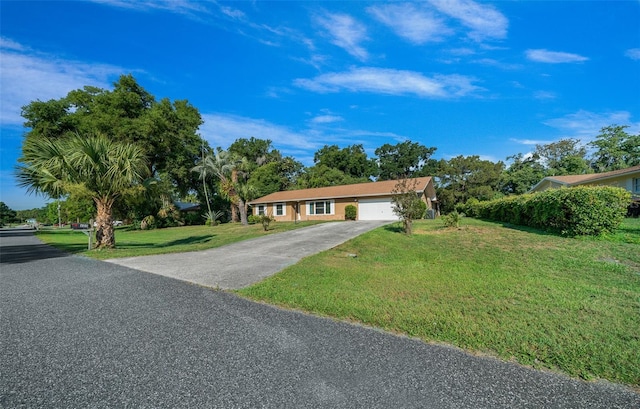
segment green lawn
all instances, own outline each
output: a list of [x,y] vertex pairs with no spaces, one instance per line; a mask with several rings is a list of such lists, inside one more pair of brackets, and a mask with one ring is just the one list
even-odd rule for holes
[[237,292],[249,298],[369,325],[435,342],[448,343],[477,353],[493,355],[537,368],[547,368],[585,379],[601,378],[636,386],[640,385],[640,220],[627,220],[618,233],[600,239],[570,239],[547,234],[534,230],[463,218],[461,229],[444,229],[440,220],[416,222],[414,236],[408,237],[400,233],[398,226],[392,225],[372,231],[331,250],[311,257],[256,285]]
[[272,222],[268,232],[263,231],[262,224],[243,226],[237,223],[228,223],[212,227],[202,226],[191,226],[149,230],[133,230],[127,226],[116,228],[116,249],[106,250],[108,249],[87,251],[88,239],[84,233],[67,229],[57,230],[53,229],[38,231],[38,237],[44,242],[71,253],[81,254],[98,259],[103,259],[204,250],[248,239],[290,230],[319,223],[306,221],[297,223],[289,222]]

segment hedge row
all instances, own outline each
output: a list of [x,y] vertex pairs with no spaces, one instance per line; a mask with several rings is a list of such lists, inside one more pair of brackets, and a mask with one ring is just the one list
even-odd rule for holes
[[465,214],[469,216],[538,228],[567,236],[598,235],[612,232],[618,228],[624,218],[631,199],[630,193],[624,189],[612,187],[577,187],[573,188],[553,189],[538,193],[507,197],[502,199],[485,202],[468,203],[464,208]]

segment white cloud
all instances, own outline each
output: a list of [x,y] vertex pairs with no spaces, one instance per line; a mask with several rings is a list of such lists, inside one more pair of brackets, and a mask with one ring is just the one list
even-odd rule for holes
[[89,85],[108,89],[111,81],[127,70],[123,68],[106,64],[81,62],[61,59],[53,56],[35,53],[17,43],[3,38],[1,43],[0,56],[0,87],[2,91],[0,98],[0,125],[18,125],[23,123],[21,116],[21,107],[37,99],[45,101],[64,97],[69,91]]
[[508,19],[492,6],[484,4],[479,4],[470,0],[430,0],[429,2],[439,11],[460,21],[462,25],[470,29],[469,37],[476,41],[481,41],[487,39],[503,39],[507,37]]
[[506,70],[517,70],[523,67],[519,64],[515,64],[505,63],[501,61],[495,59],[487,58],[482,58],[480,59],[474,60],[471,62],[478,64],[487,66],[491,66]]
[[544,140],[540,140],[524,139],[510,138],[510,141],[520,144],[530,146],[541,145],[550,143],[551,141]]
[[256,119],[235,115],[220,113],[201,114],[204,121],[200,128],[200,133],[210,144],[213,148],[219,146],[225,149],[237,139],[254,137],[262,139],[270,139],[278,148],[283,147],[285,151],[294,149],[301,150],[313,149],[317,148],[319,144],[315,142],[315,138],[310,138],[310,132],[298,132],[285,126],[274,124],[262,119]]
[[338,122],[345,120],[342,117],[334,115],[330,115],[326,114],[328,115],[321,115],[317,116],[312,119],[311,120],[312,123],[318,124],[322,124]]
[[232,18],[237,19],[241,19],[245,17],[245,13],[243,11],[229,7],[225,6],[220,6],[220,11],[224,14]]
[[640,60],[640,48],[635,48],[631,49],[628,49],[625,53],[626,56],[631,59],[636,60]]
[[307,165],[313,165],[313,153],[323,146],[334,144],[341,146],[356,144],[363,144],[367,152],[372,152],[379,146],[391,138],[398,141],[405,141],[407,137],[391,132],[379,131],[371,131],[363,129],[353,129],[331,125],[343,122],[343,118],[329,113],[317,116],[308,122],[308,126],[301,129],[295,129],[264,120],[224,113],[206,113],[201,115],[205,123],[200,128],[200,133],[209,143],[214,148],[219,146],[225,149],[238,138],[250,138],[251,136],[262,139],[270,139],[276,149],[280,150],[285,155],[290,155]]
[[296,79],[294,85],[319,93],[330,93],[345,90],[353,92],[365,92],[390,95],[414,95],[425,98],[449,98],[467,95],[481,89],[471,83],[475,80],[470,77],[459,75],[436,75],[430,78],[418,72],[364,67],[366,68],[355,68],[347,72],[323,74],[312,79]]
[[366,28],[363,24],[346,14],[337,14],[325,13],[327,14],[317,16],[315,20],[327,33],[332,43],[337,46],[342,48],[350,54],[360,60],[366,60],[368,57],[368,51],[359,44],[368,39]]
[[134,1],[122,0],[90,0],[92,2],[109,6],[143,11],[146,10],[158,10],[171,12],[173,13],[194,16],[199,13],[208,12],[206,6],[206,2],[183,0],[138,0]]
[[438,18],[431,12],[419,7],[411,3],[400,3],[398,4],[390,4],[371,6],[366,10],[371,14],[379,21],[391,28],[398,36],[402,37],[415,44],[423,44],[429,42],[443,41],[444,37],[451,34],[452,30],[448,28],[442,19]]
[[567,115],[563,117],[551,119],[544,122],[545,125],[558,129],[563,133],[563,138],[570,137],[580,139],[585,143],[593,139],[600,133],[600,129],[613,124],[620,125],[629,125],[627,132],[631,134],[640,133],[640,122],[631,122],[631,114],[627,111],[621,111],[605,113],[597,113],[581,110],[575,113]]
[[532,61],[546,63],[572,63],[583,62],[588,60],[588,58],[577,54],[563,52],[551,51],[544,49],[528,49],[526,53],[527,58]]
[[558,97],[555,93],[547,91],[536,91],[533,95],[535,99],[544,100],[548,100],[555,99]]

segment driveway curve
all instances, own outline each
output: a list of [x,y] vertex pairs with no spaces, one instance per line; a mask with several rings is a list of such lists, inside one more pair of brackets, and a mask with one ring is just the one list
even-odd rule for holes
[[359,221],[355,222],[331,222],[248,240],[217,248],[203,251],[111,259],[106,261],[114,264],[215,288],[226,289],[239,289],[260,281],[274,274],[308,256],[334,247],[365,232],[389,223],[388,221]]

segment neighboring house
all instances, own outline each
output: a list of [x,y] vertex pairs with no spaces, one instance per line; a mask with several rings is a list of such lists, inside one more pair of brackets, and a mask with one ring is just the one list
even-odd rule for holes
[[555,188],[581,186],[610,186],[623,188],[631,192],[634,199],[640,198],[640,165],[629,168],[613,171],[595,174],[556,176],[550,176],[543,179],[531,189],[529,193],[538,192]]
[[[345,207],[349,205],[357,206],[357,220],[398,220],[398,216],[393,213],[392,193],[398,182],[397,180],[374,182],[337,186],[277,192],[265,196],[250,202],[254,214],[270,214],[278,221],[313,220],[345,220]],[[416,183],[416,193],[427,205],[427,209],[433,209],[437,200],[432,177],[419,178],[409,179],[409,185]]]
[[184,212],[199,212],[200,210],[200,203],[196,203],[182,202],[177,201],[173,203],[179,211]]

